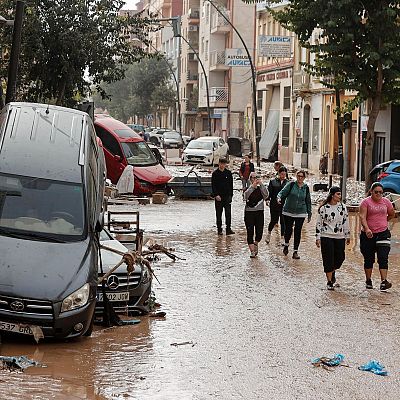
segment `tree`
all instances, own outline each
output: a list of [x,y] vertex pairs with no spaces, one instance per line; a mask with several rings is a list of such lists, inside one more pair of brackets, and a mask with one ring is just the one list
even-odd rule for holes
[[[59,105],[72,105],[94,85],[102,95],[107,96],[102,85],[123,78],[125,72],[124,65],[139,61],[145,54],[141,47],[132,47],[127,39],[133,35],[144,36],[151,23],[150,19],[140,17],[120,16],[119,11],[125,2],[121,0],[27,0],[20,57],[18,92],[19,99],[30,101],[54,102]],[[3,0],[0,5],[0,14],[7,18],[13,18],[14,0]],[[0,42],[6,48],[11,46],[11,29],[0,29]],[[0,66],[0,76],[7,76],[7,63],[3,62]]]
[[[307,70],[318,77],[333,76],[333,87],[339,90],[351,90],[357,93],[355,99],[345,105],[349,111],[365,101],[369,104],[369,116],[366,140],[364,166],[367,186],[369,182],[369,172],[372,166],[372,156],[376,121],[382,105],[400,102],[400,27],[399,23],[400,11],[400,1],[375,0],[308,0],[291,0],[287,7],[279,11],[269,10],[284,27],[297,34],[302,45],[316,55],[315,64],[306,64]],[[318,40],[311,44],[310,38],[314,32],[318,34]],[[268,3],[280,3],[280,0],[273,0]]]
[[145,119],[148,114],[154,114],[161,109],[173,106],[176,102],[176,92],[171,88],[170,81],[170,71],[166,64],[168,61],[164,58],[158,55],[158,57],[152,58],[144,58],[139,63],[131,65],[127,67],[125,76],[122,80],[105,85],[105,90],[110,94],[108,101],[102,101],[99,93],[93,96],[96,106],[105,106],[113,116],[126,122],[130,116],[136,115]]

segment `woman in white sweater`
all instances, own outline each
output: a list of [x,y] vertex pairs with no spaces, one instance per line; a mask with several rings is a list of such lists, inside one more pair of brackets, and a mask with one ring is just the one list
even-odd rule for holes
[[324,269],[327,279],[327,286],[328,290],[333,290],[336,280],[335,271],[340,268],[345,259],[345,244],[350,244],[350,233],[348,212],[346,206],[341,201],[341,188],[334,186],[331,187],[327,198],[319,208],[316,227],[316,245],[321,248]]

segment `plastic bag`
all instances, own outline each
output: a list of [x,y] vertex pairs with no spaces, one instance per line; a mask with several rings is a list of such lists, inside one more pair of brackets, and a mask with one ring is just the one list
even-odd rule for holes
[[133,166],[131,165],[127,165],[124,170],[119,179],[116,186],[118,191],[120,194],[127,193],[132,194],[134,189],[134,181]]
[[378,362],[379,361],[374,360],[370,360],[369,362],[363,365],[358,367],[359,370],[372,372],[373,373],[377,375],[386,376],[388,375],[388,373],[383,365]]

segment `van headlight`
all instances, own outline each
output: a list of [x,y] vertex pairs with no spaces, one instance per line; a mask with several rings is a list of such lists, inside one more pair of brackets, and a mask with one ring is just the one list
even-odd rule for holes
[[90,291],[90,286],[87,282],[86,284],[82,286],[82,287],[71,294],[63,300],[61,308],[61,312],[64,312],[73,310],[84,306],[88,303]]

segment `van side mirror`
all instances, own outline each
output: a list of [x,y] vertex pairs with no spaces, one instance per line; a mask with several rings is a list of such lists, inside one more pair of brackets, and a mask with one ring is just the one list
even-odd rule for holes
[[122,157],[119,155],[114,155],[114,159],[118,162],[121,162],[122,161]]
[[103,230],[104,226],[104,212],[102,212],[100,213],[95,225],[95,231],[99,233],[100,232]]
[[216,150],[217,148],[217,144],[215,143],[213,143],[213,149]]

